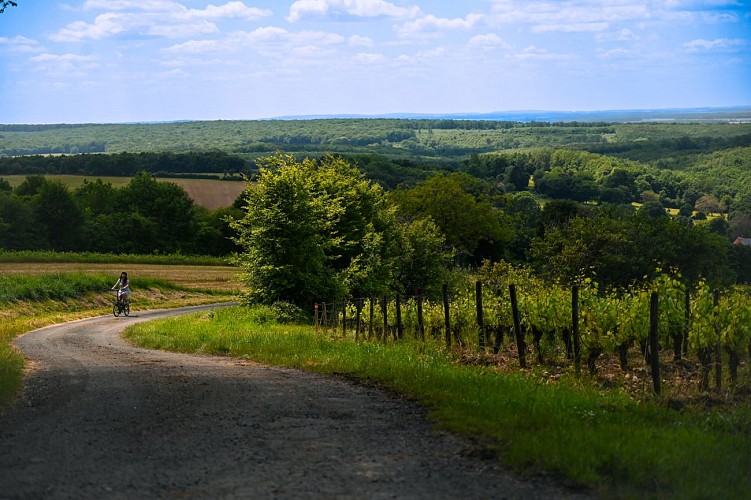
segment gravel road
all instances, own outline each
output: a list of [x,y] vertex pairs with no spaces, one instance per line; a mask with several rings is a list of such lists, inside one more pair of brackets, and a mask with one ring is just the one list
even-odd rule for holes
[[237,359],[183,355],[135,348],[119,336],[126,325],[213,306],[204,306],[165,311],[135,312],[130,318],[99,317],[36,330],[16,339],[30,366],[22,396],[0,415],[0,498],[328,498],[578,498],[582,495],[542,480],[524,481],[496,466],[494,459],[482,459],[467,440],[433,430],[422,408],[385,391],[326,376],[264,366]]

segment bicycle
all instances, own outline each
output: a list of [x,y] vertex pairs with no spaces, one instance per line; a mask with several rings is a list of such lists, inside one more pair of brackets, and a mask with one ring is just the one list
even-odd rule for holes
[[113,305],[113,315],[117,318],[120,314],[124,314],[125,316],[129,316],[130,312],[130,304],[128,296],[125,294],[123,294],[123,300],[120,300],[120,296],[121,292],[117,291],[115,301]]

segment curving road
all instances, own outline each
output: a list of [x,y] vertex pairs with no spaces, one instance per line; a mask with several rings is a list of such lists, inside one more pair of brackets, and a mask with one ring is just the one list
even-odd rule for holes
[[497,467],[492,459],[482,460],[467,441],[434,431],[421,408],[385,392],[336,379],[294,370],[273,368],[235,359],[183,355],[135,348],[120,338],[121,330],[128,324],[216,306],[202,306],[175,310],[139,312],[128,318],[101,317],[40,329],[21,336],[15,341],[30,362],[23,396],[0,416],[0,498],[128,498],[573,498],[579,495],[544,481],[524,481]]

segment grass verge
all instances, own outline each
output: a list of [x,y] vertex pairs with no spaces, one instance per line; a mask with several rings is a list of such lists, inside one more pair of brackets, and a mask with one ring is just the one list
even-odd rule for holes
[[476,437],[505,464],[524,474],[552,474],[577,484],[589,486],[602,495],[629,498],[744,498],[751,489],[751,410],[747,405],[723,410],[671,410],[657,404],[635,402],[620,392],[599,390],[573,377],[554,384],[541,384],[522,373],[511,375],[498,373],[487,367],[461,365],[438,345],[409,342],[393,345],[347,340],[317,332],[307,326],[278,325],[261,320],[266,317],[246,308],[229,308],[132,326],[126,333],[131,340],[146,347],[184,352],[244,357],[269,364],[351,376],[374,381],[425,403],[440,428]]

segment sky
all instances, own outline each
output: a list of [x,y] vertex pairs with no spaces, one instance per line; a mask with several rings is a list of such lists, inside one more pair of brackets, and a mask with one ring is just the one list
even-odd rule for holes
[[225,120],[317,115],[378,115],[394,113],[482,113],[525,110],[577,111],[720,107],[751,104],[751,0],[283,0],[61,0],[20,0],[0,15],[0,123],[112,123],[186,120]]

